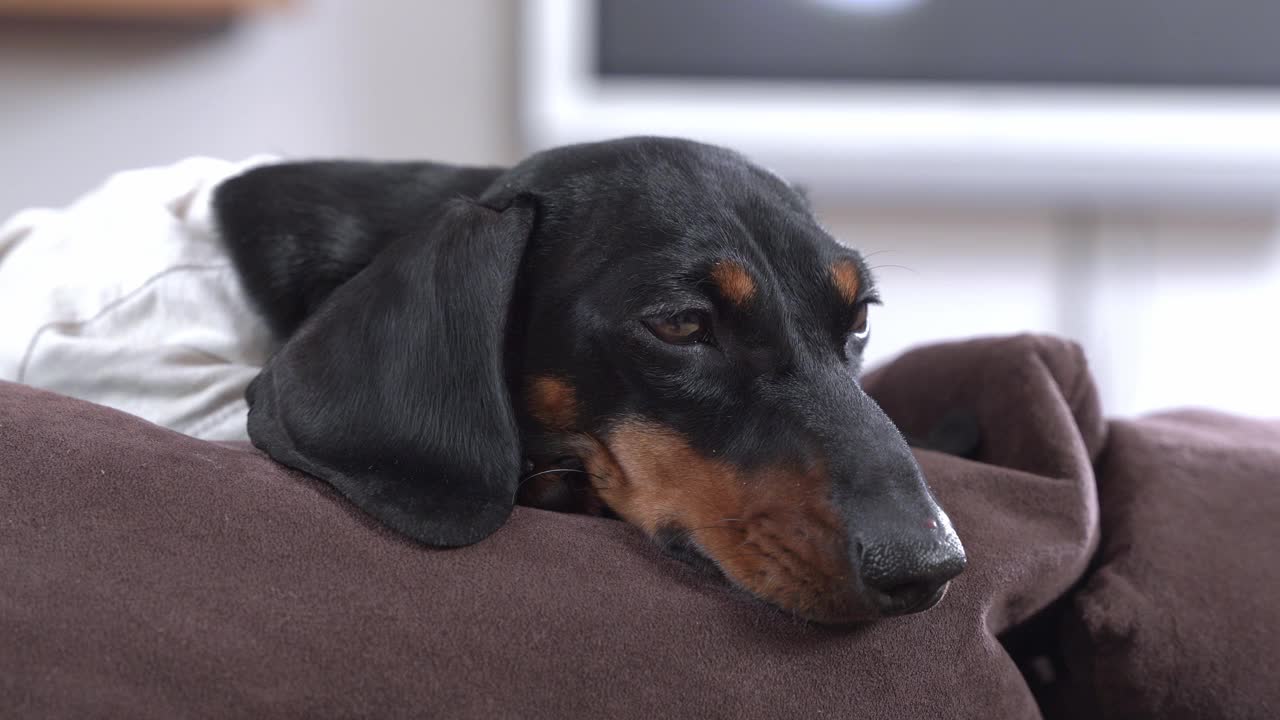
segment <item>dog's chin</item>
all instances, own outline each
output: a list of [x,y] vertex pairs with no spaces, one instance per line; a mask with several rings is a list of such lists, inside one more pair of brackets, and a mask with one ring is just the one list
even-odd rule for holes
[[897,599],[892,601],[880,599],[874,604],[860,591],[852,589],[848,592],[824,594],[805,599],[803,605],[771,598],[736,581],[683,532],[665,529],[659,531],[653,538],[664,554],[707,576],[721,579],[743,596],[793,617],[819,625],[838,627],[860,626],[878,620],[924,612],[936,606],[945,596],[950,583],[944,585],[926,597]]
[[864,597],[854,594],[848,594],[814,597],[802,608],[792,607],[752,593],[754,597],[786,613],[814,624],[839,628],[851,628],[886,619],[925,612],[936,606],[944,596],[947,590],[945,585],[929,597],[916,603],[874,608]]
[[765,598],[760,599],[778,608],[812,623],[836,627],[860,626],[875,621],[925,612],[936,606],[944,598],[948,586],[944,585],[927,597],[890,604],[878,603],[874,606],[866,597],[858,593],[848,593],[815,598],[805,609],[793,609]]

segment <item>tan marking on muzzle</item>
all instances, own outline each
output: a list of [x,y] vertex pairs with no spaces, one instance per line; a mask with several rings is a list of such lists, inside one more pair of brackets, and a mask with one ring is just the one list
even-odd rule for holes
[[604,441],[596,441],[581,454],[602,500],[620,516],[652,535],[669,526],[685,531],[731,581],[767,602],[813,620],[833,622],[867,618],[873,615],[858,596],[844,528],[829,500],[830,482],[822,468],[769,468],[748,474],[723,461],[706,457],[695,451],[680,433],[652,422],[636,420],[619,424]]

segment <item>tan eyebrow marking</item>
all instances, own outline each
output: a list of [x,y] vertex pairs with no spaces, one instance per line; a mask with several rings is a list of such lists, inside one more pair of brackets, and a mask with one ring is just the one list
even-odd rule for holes
[[860,277],[856,266],[851,260],[838,260],[831,267],[831,276],[836,289],[843,299],[851,305],[856,301],[860,287]]
[[732,261],[717,261],[711,272],[711,278],[725,298],[737,305],[742,306],[749,302],[756,293],[756,285],[752,277],[739,263]]

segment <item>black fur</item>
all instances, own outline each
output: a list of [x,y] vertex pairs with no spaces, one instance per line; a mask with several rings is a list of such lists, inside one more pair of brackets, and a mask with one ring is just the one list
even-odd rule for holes
[[[832,479],[832,498],[849,527],[849,547],[864,548],[863,575],[888,582],[934,549],[918,528],[922,518],[941,515],[901,434],[856,383],[865,340],[849,335],[855,309],[841,299],[828,277],[833,261],[848,260],[861,271],[858,305],[877,302],[870,273],[857,253],[833,241],[815,221],[803,196],[775,176],[724,149],[671,139],[635,138],[548,150],[508,170],[459,168],[433,164],[297,163],[254,170],[221,186],[215,200],[219,224],[249,292],[285,344],[249,389],[251,438],[278,460],[323,478],[372,515],[418,541],[447,546],[476,542],[497,528],[512,509],[523,458],[555,459],[573,450],[527,415],[521,402],[527,378],[544,374],[567,379],[576,390],[578,430],[604,437],[620,420],[641,417],[678,431],[700,455],[745,468],[784,463],[804,468],[820,462]],[[713,330],[707,341],[681,347],[662,342],[644,322],[691,308],[708,312]],[[759,291],[745,308],[721,298],[707,278],[715,262],[731,258],[751,271]],[[872,550],[895,538],[920,553],[887,566]]]
[[498,168],[464,168],[432,163],[388,163],[334,161],[273,165],[256,169],[219,187],[215,202],[222,235],[254,303],[280,338],[289,337],[334,289],[368,266],[376,254],[407,233],[422,234],[434,226],[447,200],[457,197],[476,197],[505,170]]
[[454,546],[477,542],[501,525],[510,513],[520,465],[520,440],[506,384],[503,362],[508,309],[535,213],[529,201],[517,201],[498,211],[443,191],[442,177],[457,180],[462,188],[478,174],[422,165],[385,168],[364,164],[331,163],[267,167],[224,183],[214,200],[222,231],[249,292],[276,331],[289,340],[248,388],[250,437],[277,460],[324,479],[366,511],[394,529],[429,545]]

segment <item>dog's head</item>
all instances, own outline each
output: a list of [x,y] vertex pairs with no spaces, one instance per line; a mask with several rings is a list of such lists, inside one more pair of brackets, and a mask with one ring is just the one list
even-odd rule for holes
[[[966,559],[946,514],[937,506],[902,435],[857,383],[876,290],[862,257],[828,237],[794,188],[731,151],[686,141],[640,138],[548,150],[497,176],[475,198],[438,202],[438,194],[388,186],[378,202],[397,205],[394,236],[366,267],[321,303],[250,388],[250,436],[277,459],[325,479],[389,526],[428,544],[450,546],[477,542],[503,524],[519,492],[531,504],[609,511],[637,526],[673,553],[717,569],[741,589],[808,619],[837,622],[917,611],[934,605]],[[332,223],[367,229],[386,221],[341,216],[319,207]]]

